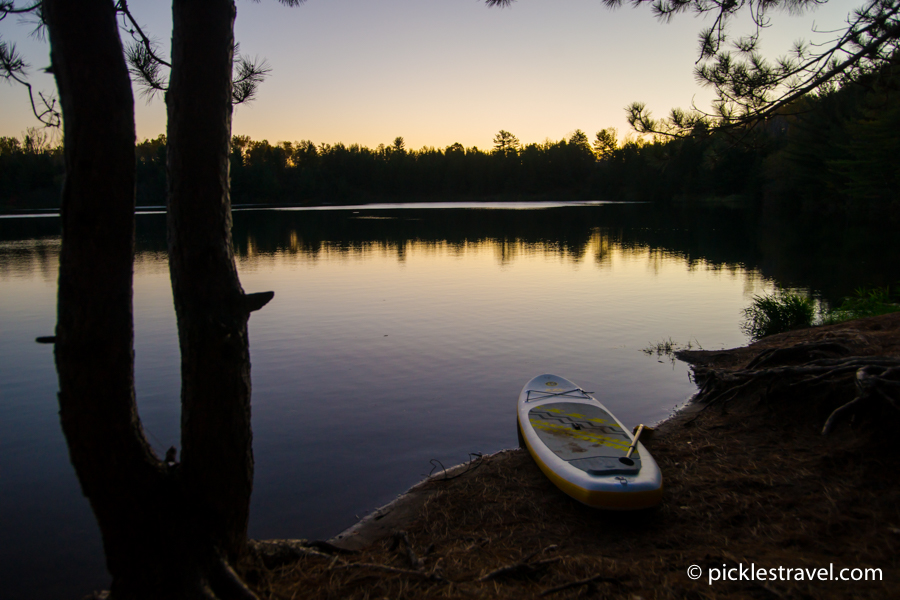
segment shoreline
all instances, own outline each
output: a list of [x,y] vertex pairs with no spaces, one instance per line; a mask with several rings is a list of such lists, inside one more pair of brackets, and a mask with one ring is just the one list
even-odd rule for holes
[[334,546],[348,550],[360,550],[374,543],[388,538],[395,532],[403,529],[412,522],[421,508],[436,491],[429,484],[455,478],[477,468],[483,460],[491,460],[517,450],[510,447],[451,467],[425,478],[397,496],[395,499],[364,516],[358,522],[326,541]]
[[[377,508],[343,531],[325,541],[344,550],[360,550],[372,544],[389,538],[394,532],[404,529],[413,522],[417,514],[432,495],[438,493],[433,484],[465,475],[467,471],[476,469],[482,461],[501,461],[512,453],[526,453],[522,448],[507,448],[452,466],[441,472],[428,476],[408,489],[386,504]],[[695,403],[696,393],[669,416],[652,426],[654,432],[647,443],[652,449],[653,439],[681,426],[700,412],[704,407]]]
[[[434,208],[466,208],[470,207],[503,208],[529,207],[540,208],[550,207],[646,204],[650,202],[571,198],[554,200],[554,195],[542,195],[529,198],[519,197],[499,198],[495,197],[477,198],[461,198],[454,200],[380,200],[371,202],[329,203],[301,203],[297,202],[281,203],[237,203],[232,205],[232,211],[270,210],[274,209],[304,211],[333,210],[379,210],[409,208],[429,209]],[[0,218],[55,217],[60,216],[60,208],[34,208],[12,209],[0,207]],[[156,214],[165,213],[168,208],[164,205],[139,205],[134,208],[134,214]]]

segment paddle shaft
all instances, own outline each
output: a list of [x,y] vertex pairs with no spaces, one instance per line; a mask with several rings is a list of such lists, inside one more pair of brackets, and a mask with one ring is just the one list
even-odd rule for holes
[[631,455],[636,448],[639,438],[644,429],[644,425],[640,424],[635,434],[633,441],[626,454],[624,458],[630,458]]

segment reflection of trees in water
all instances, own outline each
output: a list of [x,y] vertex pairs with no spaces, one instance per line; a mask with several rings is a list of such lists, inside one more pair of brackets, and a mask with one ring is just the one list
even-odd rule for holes
[[599,266],[608,266],[611,261],[611,250],[617,245],[610,240],[609,231],[605,229],[595,228],[592,232],[590,243],[594,263]]
[[494,252],[500,264],[508,264],[525,255],[541,253],[571,262],[589,262],[605,268],[615,256],[645,257],[652,270],[673,259],[684,261],[688,268],[753,273],[784,286],[812,289],[829,301],[837,301],[861,284],[896,284],[884,279],[897,272],[899,260],[889,231],[879,232],[870,224],[853,225],[843,222],[806,223],[766,218],[753,209],[703,208],[638,204],[532,210],[455,209],[451,210],[418,209],[341,211],[278,211],[275,219],[270,212],[245,212],[235,215],[235,242],[242,260],[248,259],[246,240],[252,231],[254,256],[303,254],[308,261],[323,256],[365,257],[368,252],[395,256],[401,261],[411,252],[441,252],[456,256],[484,247]]
[[39,217],[37,218],[0,218],[0,281],[25,275],[39,274],[44,281],[56,281],[58,269],[60,242],[60,225],[58,217]]
[[[243,268],[262,268],[267,261],[315,260],[390,255],[402,262],[412,255],[429,253],[461,257],[473,252],[492,251],[500,265],[512,264],[521,257],[540,253],[573,263],[582,263],[607,268],[615,257],[647,259],[652,270],[673,259],[684,261],[688,269],[755,272],[786,287],[811,289],[835,303],[861,285],[895,285],[894,274],[900,271],[900,262],[892,233],[870,223],[855,225],[830,219],[815,223],[765,218],[753,210],[684,208],[646,204],[631,204],[534,210],[430,209],[291,211],[237,211],[234,215],[234,244]],[[47,281],[57,278],[59,220],[55,218],[0,219],[0,277],[6,278],[18,270],[39,271]],[[165,214],[139,215],[136,226],[136,268],[143,264],[166,264]]]
[[[612,253],[651,253],[661,258],[678,257],[689,262],[717,262],[736,268],[747,264],[752,237],[747,231],[735,232],[736,227],[746,230],[755,223],[737,219],[727,226],[709,227],[702,218],[680,223],[667,212],[648,205],[608,206],[598,207],[572,207],[538,210],[499,210],[477,209],[434,210],[426,209],[366,210],[382,218],[362,218],[349,211],[310,211],[244,212],[236,216],[234,237],[239,255],[244,259],[267,255],[302,254],[311,259],[323,254],[361,256],[367,252],[390,253],[402,258],[413,248],[420,253],[430,248],[454,255],[460,255],[474,248],[490,247],[503,265],[521,256],[539,253],[559,256],[561,260],[576,262],[589,260],[598,265],[608,264]],[[716,239],[717,232],[731,230],[723,240]]]
[[26,275],[31,276],[38,274],[45,281],[55,281],[58,275],[58,262],[60,246],[60,239],[56,237],[22,240],[0,241],[0,280],[5,280]]

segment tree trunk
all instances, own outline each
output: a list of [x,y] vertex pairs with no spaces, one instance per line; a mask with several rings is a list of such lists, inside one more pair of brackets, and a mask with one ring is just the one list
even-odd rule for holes
[[168,237],[170,266],[182,361],[182,469],[189,492],[203,508],[203,527],[232,562],[245,548],[253,468],[250,417],[250,367],[247,326],[249,308],[238,278],[232,249],[229,173],[232,103],[231,99],[235,8],[232,0],[193,1],[174,0],[173,11],[172,66],[168,96]]
[[[259,295],[244,297],[237,279],[231,248],[227,161],[230,124],[230,83],[234,6],[229,2],[182,10],[190,2],[176,2],[176,40],[195,35],[208,47],[197,50],[194,42],[175,44],[177,61],[169,103],[175,125],[170,128],[172,270],[184,364],[184,418],[183,467],[159,462],[143,433],[136,409],[133,370],[132,278],[134,236],[135,136],[132,92],[111,0],[48,0],[43,5],[51,42],[51,56],[64,116],[66,181],[64,185],[56,347],[61,422],[74,468],[97,519],[112,580],[113,599],[255,598],[230,569],[223,555],[236,558],[245,544],[252,469],[249,414],[249,359],[246,330],[248,312],[262,305]],[[191,96],[179,104],[178,93]]]
[[62,230],[55,353],[59,380],[60,418],[74,468],[100,525],[108,567],[115,583],[137,581],[149,555],[161,550],[160,532],[168,530],[164,494],[165,470],[145,439],[136,412],[133,379],[132,270],[133,265],[135,133],[131,85],[124,60],[112,3],[108,0],[91,0],[77,3],[51,0],[43,4],[49,31],[53,71],[57,81],[64,118],[66,180],[63,191]]

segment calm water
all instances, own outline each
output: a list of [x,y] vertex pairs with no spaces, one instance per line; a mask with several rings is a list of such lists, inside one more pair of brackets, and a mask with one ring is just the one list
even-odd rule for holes
[[[741,345],[740,316],[752,296],[780,285],[803,288],[833,300],[861,283],[880,283],[884,273],[897,273],[896,249],[888,236],[880,243],[867,231],[820,232],[814,245],[792,230],[760,226],[758,214],[740,211],[664,212],[649,205],[542,206],[530,210],[469,205],[465,208],[364,206],[348,209],[236,211],[234,236],[242,285],[249,292],[275,290],[275,300],[250,320],[256,472],[250,536],[329,538],[429,474],[433,458],[448,466],[516,444],[514,403],[523,384],[536,374],[554,371],[595,392],[627,425],[660,421],[694,392],[685,367],[640,351],[665,338],[709,349]],[[53,334],[59,239],[57,218],[0,218],[0,516],[0,584],[11,597],[74,598],[107,585],[99,536],[68,460],[58,421],[52,347],[33,343],[35,336]],[[136,382],[142,421],[158,453],[179,442],[178,349],[165,252],[164,215],[139,215],[135,278]]]

